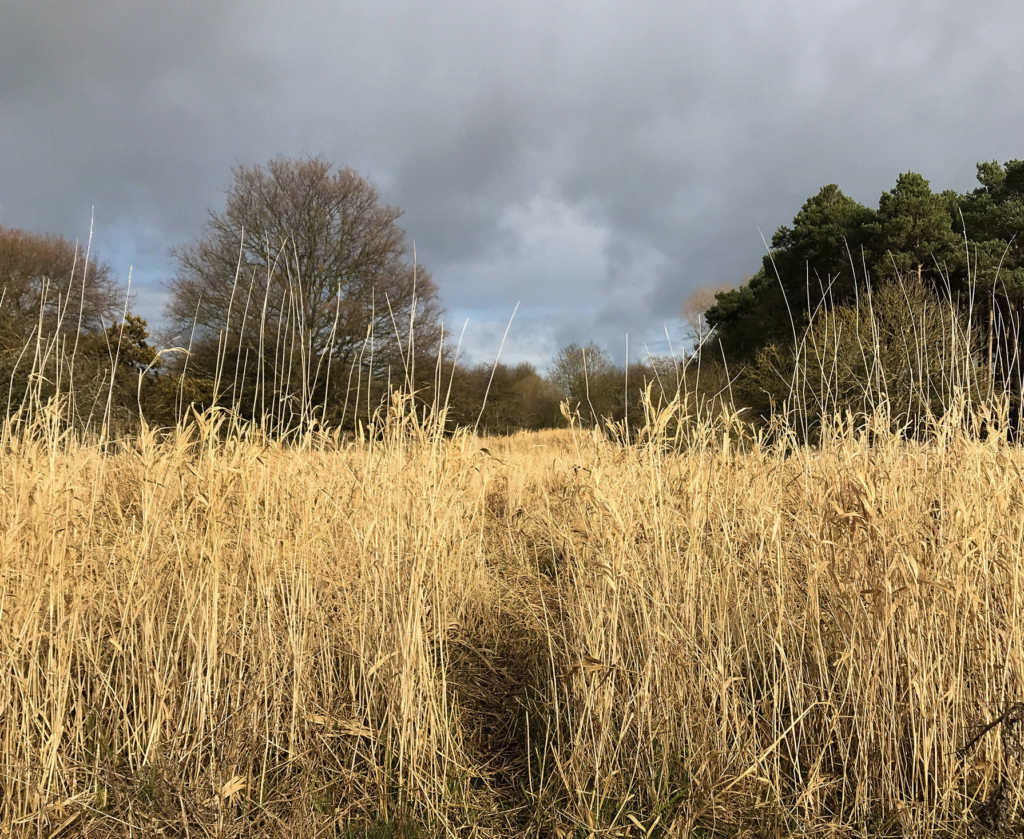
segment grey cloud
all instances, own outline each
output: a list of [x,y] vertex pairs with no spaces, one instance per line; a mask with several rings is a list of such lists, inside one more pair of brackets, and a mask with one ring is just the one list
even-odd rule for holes
[[658,342],[686,293],[700,284],[740,279],[758,266],[766,237],[824,183],[837,182],[856,199],[873,204],[903,170],[921,171],[938,188],[969,189],[977,160],[1018,158],[1024,58],[1016,43],[1024,16],[1019,0],[908,0],[898,3],[869,0],[689,3],[552,0],[343,3],[219,2],[154,5],[108,0],[90,6],[17,2],[0,29],[0,222],[79,236],[95,203],[99,247],[139,271],[139,309],[161,299],[156,281],[171,270],[165,248],[199,233],[206,207],[219,205],[234,162],[262,162],[275,155],[319,154],[367,173],[406,214],[403,220],[452,315],[476,314],[483,358],[517,300],[525,301],[505,351],[532,357],[565,341],[595,338],[621,357],[625,334]]

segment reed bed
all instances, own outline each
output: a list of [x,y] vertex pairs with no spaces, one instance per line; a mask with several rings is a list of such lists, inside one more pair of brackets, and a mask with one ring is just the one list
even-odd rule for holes
[[627,837],[968,835],[983,802],[1021,794],[1011,717],[961,752],[979,730],[1021,700],[1023,453],[992,434],[984,442],[948,424],[927,444],[834,423],[815,449],[755,439],[727,419],[697,427],[685,448],[666,446],[655,431],[631,447],[579,428],[494,439],[443,435],[398,410],[378,437],[355,441],[314,433],[286,446],[213,413],[165,438],[149,430],[113,451],[75,441],[47,419],[0,442],[0,833],[14,836],[474,836]]

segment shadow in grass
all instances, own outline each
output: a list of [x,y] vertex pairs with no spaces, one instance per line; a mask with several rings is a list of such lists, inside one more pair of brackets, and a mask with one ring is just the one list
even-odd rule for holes
[[427,836],[427,832],[422,825],[408,819],[377,819],[375,820],[362,820],[354,822],[342,829],[339,835],[342,839],[423,839]]

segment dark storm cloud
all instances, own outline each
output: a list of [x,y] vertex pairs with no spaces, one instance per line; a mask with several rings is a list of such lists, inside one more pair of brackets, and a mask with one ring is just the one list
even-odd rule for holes
[[333,2],[140,4],[125,0],[69,10],[56,3],[17,3],[0,28],[0,222],[79,236],[96,204],[98,245],[120,267],[135,262],[141,290],[135,308],[155,320],[159,316],[159,279],[172,270],[165,249],[199,232],[207,206],[218,207],[233,164],[263,162],[275,155],[319,154],[368,174],[402,208],[420,260],[433,271],[454,324],[472,319],[466,336],[475,357],[494,356],[515,302],[523,301],[504,353],[543,362],[565,341],[595,338],[621,357],[627,331],[631,347],[668,348],[663,332],[688,292],[701,284],[738,280],[758,267],[766,238],[825,183],[836,182],[857,199],[873,205],[903,170],[921,171],[938,188],[970,189],[976,161],[1020,157],[1022,54],[1016,43],[1024,17],[1019,0],[963,2],[789,2],[643,3],[559,0],[338,3]]
[[98,230],[113,233],[97,236],[101,251],[132,254],[163,261],[168,239],[192,234],[211,195],[209,184],[226,182],[235,149],[242,152],[249,143],[240,127],[257,124],[248,111],[261,75],[260,56],[250,55],[233,35],[239,3],[141,4],[127,1],[90,4],[43,2],[17,3],[4,13],[0,36],[0,121],[5,133],[0,162],[3,179],[0,207],[4,223],[80,237],[87,234],[91,208],[95,205]]

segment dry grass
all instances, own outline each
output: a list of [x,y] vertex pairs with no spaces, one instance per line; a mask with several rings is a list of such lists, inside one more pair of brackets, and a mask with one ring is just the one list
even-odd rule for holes
[[977,728],[1021,697],[1023,453],[996,441],[976,442],[952,430],[928,445],[836,432],[819,449],[790,456],[709,425],[684,452],[649,444],[625,448],[588,433],[550,432],[493,440],[437,437],[408,420],[392,423],[382,439],[361,444],[314,436],[288,448],[259,436],[216,435],[216,416],[163,442],[150,433],[112,454],[62,438],[54,427],[4,438],[0,471],[0,833],[18,836],[504,836],[955,835],[969,828],[971,807],[1005,778],[1020,783],[995,728],[963,759],[956,754]]

